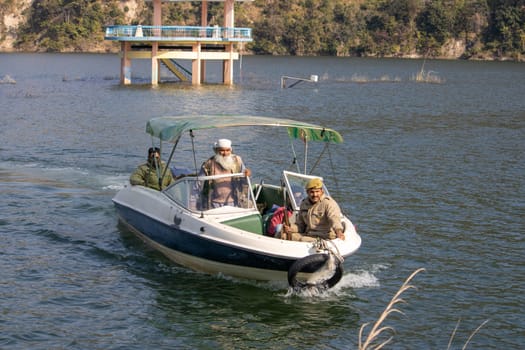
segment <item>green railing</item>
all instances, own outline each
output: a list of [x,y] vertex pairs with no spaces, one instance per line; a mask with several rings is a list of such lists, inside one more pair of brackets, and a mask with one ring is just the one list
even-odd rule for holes
[[220,27],[216,26],[212,27],[184,26],[137,26],[118,25],[106,27],[105,40],[132,41],[183,41],[187,40],[206,41],[227,41],[248,42],[252,41],[250,28],[236,28]]

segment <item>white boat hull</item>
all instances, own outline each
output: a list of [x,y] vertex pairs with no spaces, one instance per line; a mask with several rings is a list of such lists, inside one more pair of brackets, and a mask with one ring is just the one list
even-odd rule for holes
[[[246,231],[221,223],[221,219],[230,208],[223,208],[211,211],[207,214],[188,210],[177,204],[162,192],[139,186],[126,186],[113,199],[121,220],[146,242],[176,263],[194,270],[214,274],[219,273],[230,276],[258,280],[271,280],[286,281],[288,270],[295,261],[318,252],[314,243],[288,241]],[[343,258],[352,254],[360,247],[361,239],[350,220],[344,217],[345,240],[336,239],[331,241],[336,252]],[[234,208],[229,217],[247,215],[238,209]]]

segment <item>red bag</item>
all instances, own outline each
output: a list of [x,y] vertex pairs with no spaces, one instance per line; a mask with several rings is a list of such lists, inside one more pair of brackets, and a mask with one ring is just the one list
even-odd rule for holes
[[[282,229],[283,219],[285,208],[286,207],[279,207],[279,208],[275,210],[267,226],[267,232],[268,236],[274,237],[276,233],[276,231],[280,231]],[[293,213],[292,211],[288,210],[287,210],[289,218],[290,217],[291,217]],[[279,227],[277,226],[282,225]]]

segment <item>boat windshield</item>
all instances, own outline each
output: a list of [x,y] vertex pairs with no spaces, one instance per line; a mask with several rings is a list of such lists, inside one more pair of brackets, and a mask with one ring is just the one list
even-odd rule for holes
[[169,197],[177,203],[187,209],[193,211],[205,211],[222,207],[230,207],[248,209],[252,209],[256,208],[251,189],[250,179],[242,173],[208,176],[189,176],[181,178],[163,192]]
[[[298,211],[302,200],[307,197],[305,187],[309,180],[314,178],[318,178],[323,179],[321,177],[308,175],[287,171],[283,171],[283,176],[286,184],[287,190],[287,195],[295,200],[291,201],[294,210]],[[323,183],[323,190],[326,195],[330,195],[325,185]]]

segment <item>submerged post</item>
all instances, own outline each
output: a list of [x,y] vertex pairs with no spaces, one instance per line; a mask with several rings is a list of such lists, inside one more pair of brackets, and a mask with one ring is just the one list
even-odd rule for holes
[[310,75],[310,79],[305,78],[301,78],[286,76],[282,76],[281,79],[281,88],[286,88],[286,81],[289,80],[293,80],[296,81],[287,87],[291,88],[302,82],[311,82],[315,83],[318,82],[318,76],[316,75]]

